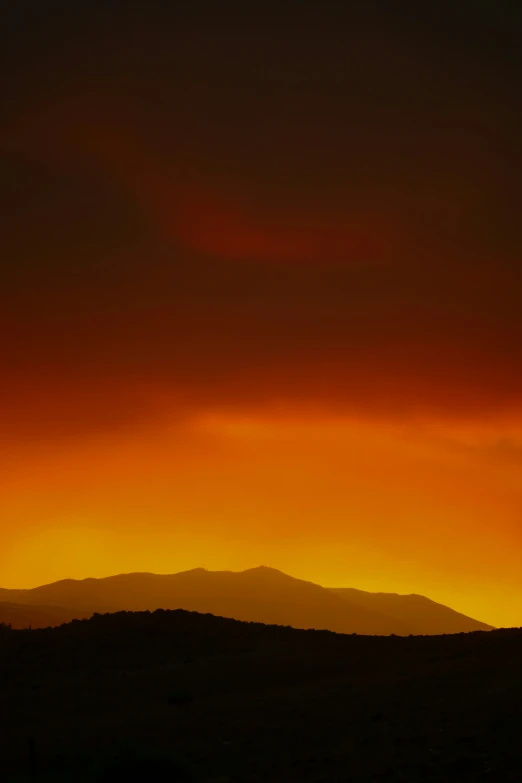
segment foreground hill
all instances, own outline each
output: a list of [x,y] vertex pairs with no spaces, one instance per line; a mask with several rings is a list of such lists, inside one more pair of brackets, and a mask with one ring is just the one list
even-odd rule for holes
[[[114,576],[102,579],[66,580],[28,590],[0,590],[0,601],[38,606],[59,606],[80,618],[95,612],[134,611],[181,608],[241,620],[291,626],[295,628],[327,629],[338,633],[380,635],[421,633],[418,628],[431,626],[427,617],[435,606],[437,633],[479,630],[490,630],[489,626],[427,601],[419,607],[417,624],[413,612],[401,618],[397,613],[388,613],[385,607],[366,605],[360,600],[287,575],[275,569],[261,567],[239,572],[214,572],[198,569],[171,575],[140,573]],[[461,617],[460,626],[455,617]]]
[[112,780],[189,783],[335,783],[404,782],[521,781],[520,739],[522,728],[522,630],[410,638],[348,636],[247,623],[177,610],[97,616],[52,629],[25,631],[0,630],[0,777],[4,783],[20,783],[25,780],[95,782]]

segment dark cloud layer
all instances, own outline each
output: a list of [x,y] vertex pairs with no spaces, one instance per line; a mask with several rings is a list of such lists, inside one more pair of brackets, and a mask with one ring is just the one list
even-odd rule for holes
[[113,422],[141,417],[160,403],[180,411],[216,405],[312,404],[373,415],[426,411],[444,416],[519,413],[522,396],[522,312],[520,206],[522,116],[520,108],[522,14],[515,3],[434,4],[354,3],[342,12],[314,4],[264,4],[261,10],[154,2],[146,4],[26,4],[9,9],[3,31],[5,83],[0,178],[2,409],[0,425],[8,431],[106,428]]

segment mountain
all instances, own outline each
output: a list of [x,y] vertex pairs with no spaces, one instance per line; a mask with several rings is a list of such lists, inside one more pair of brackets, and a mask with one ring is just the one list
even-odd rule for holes
[[[437,631],[425,631],[429,633],[451,633],[475,630],[491,630],[488,626],[428,601],[420,607],[418,625],[406,611],[403,618],[398,612],[387,611],[385,605],[366,605],[363,599],[292,577],[272,568],[261,567],[239,572],[212,572],[201,568],[170,575],[139,573],[120,575],[100,579],[66,580],[27,590],[0,590],[0,601],[36,607],[60,607],[78,619],[94,613],[104,613],[122,610],[135,611],[178,608],[248,621],[302,628],[324,629],[347,634],[353,633],[375,635],[423,633],[417,629],[430,624],[421,617],[434,606],[437,617]],[[448,619],[445,624],[445,609]]]
[[65,623],[69,623],[72,619],[82,619],[88,617],[90,613],[77,611],[60,607],[37,606],[17,603],[13,603],[0,601],[0,624],[11,625],[13,629],[21,629],[30,627],[34,629],[39,628],[55,627]]
[[330,588],[332,592],[346,600],[351,605],[356,604],[369,610],[381,612],[407,627],[409,634],[432,635],[468,632],[479,630],[492,630],[492,627],[471,618],[444,605],[417,594],[403,595],[392,593],[372,593],[351,588]]

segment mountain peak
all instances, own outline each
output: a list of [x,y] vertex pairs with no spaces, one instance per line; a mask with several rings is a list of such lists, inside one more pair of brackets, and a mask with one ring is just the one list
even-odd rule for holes
[[238,572],[234,572],[232,573],[245,574],[258,574],[268,576],[280,576],[291,579],[295,578],[278,569],[263,564],[258,566],[254,567]]

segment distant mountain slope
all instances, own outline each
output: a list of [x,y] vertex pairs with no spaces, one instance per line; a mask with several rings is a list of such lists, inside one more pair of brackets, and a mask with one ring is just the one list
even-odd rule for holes
[[90,616],[90,613],[80,612],[73,610],[57,607],[35,606],[17,603],[12,603],[0,601],[0,623],[11,625],[13,629],[54,627],[69,622],[73,619],[82,619]]
[[478,630],[492,630],[491,626],[473,619],[446,606],[433,601],[423,596],[414,594],[408,595],[402,595],[391,593],[372,593],[350,588],[331,588],[331,591],[348,601],[352,605],[356,603],[363,607],[384,613],[388,616],[394,618],[402,624],[407,625],[411,634],[431,635],[466,632]]
[[[275,569],[261,567],[239,572],[214,572],[198,569],[171,575],[157,575],[145,573],[125,574],[102,579],[66,580],[28,590],[0,590],[0,601],[41,607],[60,606],[79,618],[95,612],[103,613],[121,610],[132,611],[179,608],[242,620],[304,628],[326,629],[340,633],[353,633],[375,635],[407,635],[412,632],[412,622],[406,614],[404,619],[377,606],[365,605],[358,595],[353,598],[316,584],[291,577]],[[443,616],[437,626],[439,634],[466,630],[485,630],[489,627],[447,610],[452,620],[445,625]],[[462,624],[455,623],[454,614],[462,618]]]

